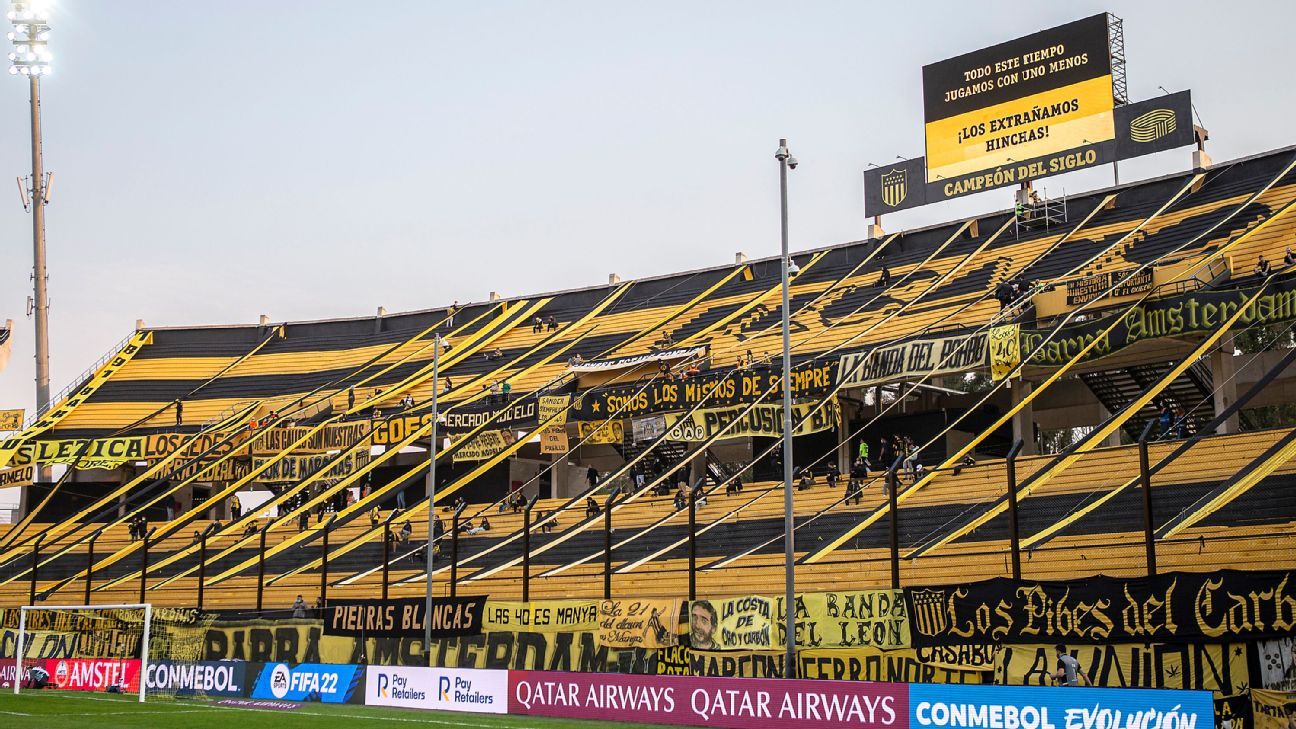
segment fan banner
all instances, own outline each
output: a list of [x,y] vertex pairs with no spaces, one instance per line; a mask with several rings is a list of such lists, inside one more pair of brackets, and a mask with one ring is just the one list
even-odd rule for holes
[[[571,417],[578,420],[601,421],[613,415],[620,417],[634,417],[671,412],[682,412],[699,405],[712,408],[719,408],[752,403],[766,393],[779,387],[782,380],[780,370],[762,367],[752,369],[713,371],[685,379],[654,379],[647,385],[628,385],[579,394],[573,399]],[[794,366],[791,379],[792,393],[795,399],[819,399],[833,389],[837,382],[839,362],[835,359],[827,362],[813,361]]]
[[573,372],[582,373],[612,371],[634,367],[655,362],[670,361],[688,358],[704,357],[708,351],[706,345],[696,347],[661,350],[644,354],[613,359],[574,363],[570,364],[568,369]]
[[633,600],[632,599],[602,600],[599,610],[599,644],[623,648],[658,648],[674,646],[680,642],[677,629],[682,601],[678,599]]
[[0,488],[19,487],[28,486],[33,483],[35,475],[35,465],[27,465],[6,469],[0,470]]
[[[330,636],[422,637],[426,635],[425,619],[426,598],[402,598],[383,600],[330,600],[325,614],[324,634]],[[437,638],[480,634],[483,626],[482,616],[486,603],[486,597],[432,597],[432,637]]]
[[[796,646],[804,648],[857,647],[870,646],[889,650],[910,647],[909,624],[902,590],[883,590],[801,593],[796,594]],[[776,597],[777,632],[775,646],[785,646],[786,625],[783,596]]]
[[452,460],[457,462],[466,461],[480,461],[492,458],[516,443],[516,437],[512,430],[502,430],[500,431],[483,431],[477,434],[462,447],[454,451]]
[[[669,414],[665,416],[667,440],[683,442],[705,442],[722,433],[724,438],[747,437],[782,437],[783,417],[782,406],[777,404],[760,404],[755,406],[736,406],[727,408],[698,410],[685,414]],[[792,411],[795,435],[799,436],[826,431],[837,426],[840,418],[839,408],[836,400],[832,399],[820,404],[811,403],[794,405]]]
[[[312,476],[319,479],[341,479],[359,470],[369,463],[371,458],[369,446],[365,445],[344,453],[323,453],[298,456],[294,455],[271,458],[258,457],[253,459],[253,470],[266,466],[265,470],[258,475],[257,480],[263,482],[298,482]],[[320,472],[327,465],[327,470]]]
[[839,369],[843,387],[860,387],[893,382],[911,378],[954,374],[985,369],[987,361],[987,332],[941,338],[918,339],[841,356]]
[[780,650],[756,651],[714,651],[689,649],[689,675],[710,677],[783,678],[785,674],[785,652]]
[[[1093,686],[1116,688],[1152,688],[1208,690],[1220,697],[1244,693],[1251,683],[1246,644],[1240,643],[1197,643],[1189,644],[1131,643],[1127,644],[1086,644],[1064,645],[1068,654],[1076,658],[1082,672]],[[995,683],[1001,685],[1051,686],[1057,666],[1056,648],[1051,645],[1002,645],[995,658]]]
[[965,584],[904,588],[914,645],[923,647],[975,643],[1082,643],[1240,641],[1288,635],[1296,625],[1296,570],[1278,571],[1221,570],[1208,573],[1172,572],[1141,578],[1093,577],[1072,581],[1035,581],[1000,578]]
[[1290,692],[1256,689],[1251,689],[1251,700],[1254,729],[1290,729],[1296,722],[1296,692]]
[[[0,431],[16,431],[22,428],[25,417],[25,409],[9,409],[7,410],[0,410]],[[4,369],[0,366],[0,370]]]
[[706,650],[756,650],[778,648],[775,639],[775,603],[773,599],[761,596],[744,596],[736,598],[717,600],[696,600],[689,603],[690,648],[695,651]]
[[911,649],[883,650],[873,647],[798,650],[799,678],[834,680],[939,683],[978,684],[987,683],[994,667],[995,648],[991,646],[961,646],[961,650],[939,649]]
[[98,369],[93,375],[56,406],[51,408],[44,413],[21,435],[0,441],[0,468],[5,467],[28,439],[36,436],[55,426],[92,395],[109,379],[133,360],[137,353],[153,341],[152,332],[136,332],[123,348]]
[[599,600],[553,600],[526,602],[491,600],[484,614],[484,630],[488,632],[495,631],[530,631],[535,632],[590,631],[600,631]]

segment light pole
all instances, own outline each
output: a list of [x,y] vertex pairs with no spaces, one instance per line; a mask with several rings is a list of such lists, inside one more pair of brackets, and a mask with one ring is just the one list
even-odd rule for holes
[[434,333],[433,351],[432,394],[431,402],[432,418],[429,445],[429,467],[425,487],[428,501],[427,516],[427,540],[425,552],[426,566],[426,588],[424,626],[424,656],[430,658],[431,650],[432,624],[431,620],[433,596],[433,564],[436,482],[436,463],[438,452],[438,433],[439,417],[438,404],[439,382],[439,358],[443,341],[439,334]]
[[788,232],[787,170],[796,168],[799,162],[788,152],[787,139],[781,139],[775,156],[779,163],[781,214],[782,346],[783,446],[785,581],[785,599],[784,603],[786,644],[785,676],[789,678],[796,676],[795,643],[795,625],[794,524],[793,475],[793,433],[790,378],[791,372],[789,290],[790,262]]
[[11,62],[10,74],[28,76],[30,91],[31,141],[32,170],[29,189],[20,179],[19,185],[25,199],[30,192],[30,208],[33,215],[33,274],[34,294],[32,306],[35,317],[36,401],[37,414],[48,409],[50,396],[49,377],[48,311],[46,260],[44,232],[44,208],[47,203],[50,181],[43,169],[40,109],[40,77],[50,74],[48,43],[49,32],[48,17],[44,3],[25,0],[10,0],[7,16],[14,28],[7,38],[14,43],[14,51],[8,55]]

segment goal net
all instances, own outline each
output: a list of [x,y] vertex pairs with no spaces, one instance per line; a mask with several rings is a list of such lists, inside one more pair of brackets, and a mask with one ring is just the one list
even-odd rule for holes
[[[93,606],[32,606],[15,609],[18,634],[10,670],[15,694],[24,691],[95,691],[138,695],[139,700],[175,698],[205,698],[205,683],[200,669],[205,631],[215,617],[193,610],[154,607],[148,603]],[[14,616],[8,615],[5,622],[11,622]]]

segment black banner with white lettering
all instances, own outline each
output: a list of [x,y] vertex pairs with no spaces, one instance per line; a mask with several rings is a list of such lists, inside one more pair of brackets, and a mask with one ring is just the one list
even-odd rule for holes
[[[425,598],[404,598],[406,599],[330,601],[325,614],[324,636],[371,637],[420,637],[425,635],[424,618],[426,603]],[[466,636],[480,634],[482,629],[482,616],[487,597],[483,596],[468,597],[435,597],[432,602],[432,637],[437,638]]]
[[976,583],[905,589],[913,646],[922,647],[958,644],[1019,643],[1104,643],[1127,642],[1242,641],[1289,634],[1296,628],[1296,571],[1245,571],[1225,570],[1207,573],[1177,572],[1142,578],[1094,577],[1071,581],[1033,581],[998,578]]

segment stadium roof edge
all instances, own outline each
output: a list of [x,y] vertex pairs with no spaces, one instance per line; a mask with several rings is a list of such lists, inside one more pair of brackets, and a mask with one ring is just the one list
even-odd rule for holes
[[[1086,191],[1069,196],[1073,198],[1096,196],[1158,183],[1191,173],[1191,168],[1158,176]],[[956,227],[971,219],[980,219],[1013,213],[1011,206],[962,218],[899,231],[895,234],[905,237]],[[634,284],[733,269],[734,264],[723,264],[630,279],[621,282]],[[573,294],[611,288],[610,284],[596,284],[588,286],[500,298],[499,302],[505,302]],[[145,327],[144,331],[179,331],[260,328],[261,324],[211,324],[162,327]],[[1295,144],[1224,161],[1216,162],[1208,169],[1213,170],[1244,163],[1296,150]],[[358,316],[272,322],[269,326],[311,325],[338,322],[372,321],[377,315]],[[865,244],[875,239],[860,239],[835,243],[791,252],[794,256],[807,255],[848,246]],[[387,317],[415,316],[445,310],[448,304],[421,309],[387,313]],[[748,265],[776,261],[778,254],[748,260]],[[464,306],[489,305],[491,301],[469,301]]]

